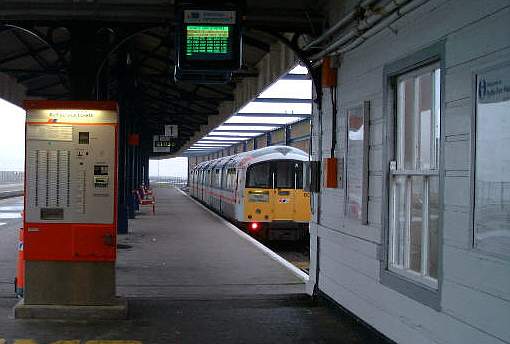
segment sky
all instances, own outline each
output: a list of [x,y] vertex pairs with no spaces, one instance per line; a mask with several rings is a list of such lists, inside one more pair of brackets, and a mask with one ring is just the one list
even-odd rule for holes
[[21,108],[10,103],[0,98],[0,115],[2,119],[2,124],[0,127],[0,171],[24,171],[24,158],[25,150],[24,146],[25,138],[25,111]]
[[159,176],[164,177],[168,176],[175,177],[187,177],[188,162],[188,158],[184,157],[179,157],[175,158],[160,160],[149,160],[149,176]]

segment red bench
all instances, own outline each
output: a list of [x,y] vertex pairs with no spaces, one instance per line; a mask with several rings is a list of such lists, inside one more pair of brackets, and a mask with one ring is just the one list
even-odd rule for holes
[[155,215],[155,199],[153,194],[151,190],[149,194],[143,187],[135,190],[139,206],[142,207],[151,207],[153,215]]

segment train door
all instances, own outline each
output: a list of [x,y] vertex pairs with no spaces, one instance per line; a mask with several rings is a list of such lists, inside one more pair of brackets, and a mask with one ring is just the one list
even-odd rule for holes
[[293,220],[295,211],[295,195],[296,173],[296,162],[291,160],[284,160],[280,161],[273,161],[271,168],[273,190],[271,191],[275,194],[271,198],[273,202],[274,216],[274,220]]

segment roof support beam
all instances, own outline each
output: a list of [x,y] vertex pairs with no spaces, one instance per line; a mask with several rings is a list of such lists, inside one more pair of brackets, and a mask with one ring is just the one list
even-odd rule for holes
[[285,103],[289,104],[304,103],[311,103],[313,99],[293,98],[258,98],[254,100],[253,101],[253,102],[262,103]]
[[237,113],[231,118],[240,117],[266,117],[270,118],[277,117],[287,118],[300,117],[308,118],[312,115],[310,114],[298,113]]
[[217,140],[204,140],[206,139],[197,141],[198,144],[208,144],[215,143],[232,144],[236,144],[241,142],[245,142],[245,140],[235,141]]
[[285,124],[269,123],[259,122],[261,123],[224,123],[220,125],[223,126],[232,126],[251,127],[283,127],[284,125]]
[[[51,22],[58,21],[62,23],[69,21],[121,23],[140,23],[154,25],[161,25],[175,21],[175,7],[166,0],[160,4],[134,4],[106,3],[97,1],[91,2],[74,1],[71,7],[67,2],[50,2],[52,3],[17,0],[2,4],[2,20],[9,21],[28,21]],[[322,24],[323,19],[322,15],[308,9],[282,8],[260,8],[248,9],[245,14],[245,20],[246,26],[251,28],[287,32],[300,32],[307,33],[312,32]]]
[[211,132],[213,133],[229,133],[233,132],[242,133],[256,133],[261,134],[266,131],[264,130],[220,130],[216,129]]
[[278,79],[281,80],[311,80],[310,76],[307,74],[288,74]]
[[239,138],[243,140],[251,139],[257,136],[252,136],[234,135],[226,133],[217,133],[217,135],[214,135],[214,133],[211,133],[204,137],[204,139],[205,139],[209,137],[222,137],[222,138],[226,137]]

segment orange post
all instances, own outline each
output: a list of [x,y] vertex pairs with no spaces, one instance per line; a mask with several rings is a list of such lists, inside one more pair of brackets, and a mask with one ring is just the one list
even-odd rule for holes
[[23,239],[23,227],[19,231],[18,253],[17,268],[17,272],[15,280],[15,292],[17,297],[23,297],[24,288],[25,272],[24,246]]
[[324,186],[327,188],[336,188],[338,187],[337,178],[337,159],[335,158],[328,158],[324,159],[324,174],[325,172],[324,179]]

